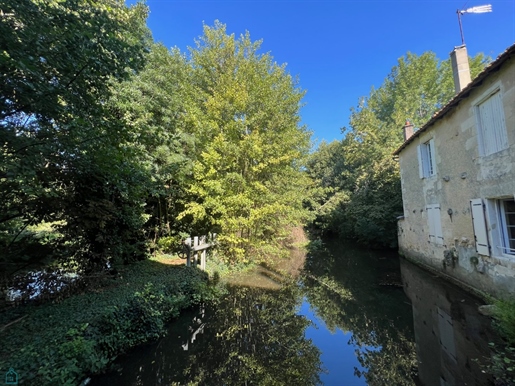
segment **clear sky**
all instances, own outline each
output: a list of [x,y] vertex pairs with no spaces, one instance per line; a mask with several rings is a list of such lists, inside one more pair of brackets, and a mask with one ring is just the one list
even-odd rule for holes
[[350,107],[356,106],[359,98],[368,95],[372,86],[379,87],[399,58],[409,51],[418,54],[433,50],[439,59],[446,59],[453,47],[461,44],[456,10],[492,3],[493,13],[463,15],[463,28],[469,56],[481,52],[494,58],[515,42],[515,0],[406,0],[354,1],[336,0],[300,1],[276,0],[246,1],[146,0],[151,12],[147,22],[155,39],[168,47],[177,46],[185,53],[188,46],[194,46],[194,39],[202,35],[202,24],[212,25],[216,19],[227,25],[227,31],[238,36],[248,30],[252,40],[263,40],[261,52],[270,52],[278,64],[287,63],[288,72],[299,78],[301,88],[307,91],[301,113],[303,123],[313,132],[313,141],[341,139],[341,127],[348,126]]

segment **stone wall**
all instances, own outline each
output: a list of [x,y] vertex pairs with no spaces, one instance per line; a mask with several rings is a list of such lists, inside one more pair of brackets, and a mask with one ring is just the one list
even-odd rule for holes
[[[400,253],[443,271],[472,286],[497,296],[515,295],[515,258],[492,251],[492,256],[480,256],[476,250],[470,200],[478,198],[515,197],[515,64],[512,56],[497,72],[492,73],[462,101],[427,130],[422,133],[399,154],[405,217],[398,222]],[[509,148],[485,157],[479,156],[478,137],[474,107],[490,90],[500,87],[508,137]],[[434,138],[436,169],[436,175],[423,179],[419,177],[417,146],[426,142]],[[428,240],[429,229],[426,206],[439,203],[443,237],[443,246]]]

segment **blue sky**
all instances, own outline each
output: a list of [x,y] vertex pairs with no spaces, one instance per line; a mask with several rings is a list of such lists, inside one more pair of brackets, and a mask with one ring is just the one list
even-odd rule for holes
[[356,106],[359,98],[368,95],[372,86],[379,87],[399,58],[409,51],[418,54],[433,50],[439,59],[446,59],[453,47],[461,44],[456,10],[491,3],[494,12],[483,14],[467,14],[463,16],[463,28],[469,56],[482,52],[494,58],[515,42],[515,0],[483,1],[454,0],[356,1],[289,1],[285,0],[265,1],[244,1],[146,0],[151,12],[147,22],[155,39],[168,47],[178,46],[184,53],[188,46],[194,46],[194,39],[202,34],[202,24],[212,25],[216,19],[227,25],[227,31],[238,36],[248,30],[252,40],[263,40],[261,52],[270,52],[278,64],[287,63],[288,72],[299,78],[300,87],[307,91],[301,113],[303,123],[312,131],[314,141],[340,139],[342,127],[348,126],[350,107]]

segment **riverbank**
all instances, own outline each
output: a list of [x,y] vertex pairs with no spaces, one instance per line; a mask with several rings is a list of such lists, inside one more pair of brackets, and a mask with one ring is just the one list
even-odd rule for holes
[[209,285],[207,273],[194,268],[163,264],[157,261],[146,260],[121,268],[116,278],[108,278],[98,283],[96,288],[70,297],[59,303],[48,303],[40,305],[26,305],[5,309],[0,315],[0,373],[5,374],[11,369],[18,374],[18,384],[43,385],[51,384],[68,385],[77,385],[88,375],[98,373],[120,354],[131,348],[164,335],[166,322],[178,316],[181,310],[217,297],[215,288]]

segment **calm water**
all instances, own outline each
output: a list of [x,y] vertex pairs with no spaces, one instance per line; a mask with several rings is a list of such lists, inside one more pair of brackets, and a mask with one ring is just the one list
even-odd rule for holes
[[302,273],[295,279],[288,280],[279,272],[261,268],[254,274],[238,278],[229,286],[226,298],[215,306],[205,306],[187,313],[171,325],[167,336],[157,342],[140,347],[118,359],[112,371],[91,381],[93,385],[340,385],[440,385],[488,385],[492,382],[482,371],[481,363],[489,355],[488,342],[496,339],[489,319],[476,312],[482,301],[390,254],[362,250],[334,241],[308,254]]

